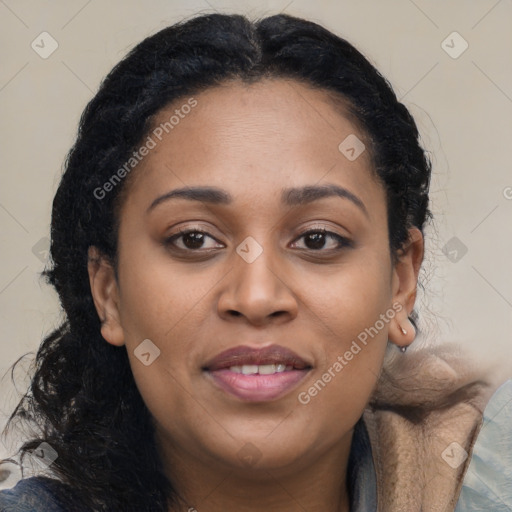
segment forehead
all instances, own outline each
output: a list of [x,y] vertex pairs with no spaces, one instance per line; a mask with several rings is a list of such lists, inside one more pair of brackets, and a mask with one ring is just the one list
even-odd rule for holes
[[374,176],[369,150],[365,150],[353,161],[339,149],[344,140],[365,142],[366,137],[343,108],[341,102],[335,104],[328,92],[310,87],[292,80],[278,79],[267,79],[251,84],[235,81],[211,88],[190,97],[183,97],[160,111],[154,117],[149,136],[154,146],[137,166],[133,182],[134,192],[149,197],[179,186],[208,185],[229,189],[234,197],[243,197],[246,202],[257,197],[280,198],[282,189],[326,182],[339,184],[366,198],[371,204],[383,200],[383,189]]

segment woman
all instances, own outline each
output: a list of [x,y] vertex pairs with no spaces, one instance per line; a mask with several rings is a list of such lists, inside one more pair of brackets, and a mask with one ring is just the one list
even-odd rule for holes
[[[429,218],[428,195],[431,168],[412,118],[380,74],[353,46],[314,23],[280,14],[252,23],[242,16],[207,15],[167,28],[139,44],[107,77],[85,112],[53,205],[50,283],[58,290],[67,321],[43,341],[31,387],[12,416],[40,424],[41,434],[23,445],[25,457],[47,469],[47,473],[20,481],[14,489],[0,493],[0,510],[186,511],[272,510],[386,511],[455,510],[474,510],[493,498],[464,483],[491,387],[448,350],[405,352],[416,336],[414,302],[424,250],[423,231]],[[512,395],[511,386],[504,386],[488,405]]]

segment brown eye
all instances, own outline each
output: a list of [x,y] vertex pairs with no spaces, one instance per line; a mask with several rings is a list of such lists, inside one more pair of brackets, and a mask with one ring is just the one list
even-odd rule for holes
[[[201,249],[208,251],[219,246],[217,241],[210,235],[204,231],[196,229],[192,229],[188,230],[184,230],[168,238],[164,241],[164,245],[173,247],[179,250],[184,250],[197,251]],[[213,245],[211,242],[206,246],[209,240],[214,241]],[[222,244],[220,247],[224,247]]]
[[338,250],[343,248],[352,246],[352,242],[346,238],[333,232],[328,231],[324,229],[313,229],[315,230],[310,230],[302,234],[298,239],[304,239],[305,248],[310,250],[317,251],[323,249],[327,250],[321,252],[327,252],[330,250]]
[[322,249],[325,245],[327,236],[323,233],[311,233],[305,236],[305,245],[310,249]]
[[182,235],[182,239],[184,246],[189,249],[197,249],[201,248],[204,242],[205,235],[203,233],[195,232],[190,232]]

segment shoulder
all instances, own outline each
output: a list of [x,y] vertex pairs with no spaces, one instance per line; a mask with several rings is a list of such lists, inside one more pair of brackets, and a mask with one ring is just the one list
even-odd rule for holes
[[469,467],[465,476],[457,505],[456,512],[463,512],[489,510],[496,512],[507,512],[512,510],[512,379],[509,379],[493,394],[484,411],[482,424],[472,451]]
[[386,364],[371,402],[376,409],[392,409],[405,415],[409,412],[417,419],[417,415],[425,417],[432,413],[445,410],[463,403],[470,405],[482,413],[485,405],[498,385],[492,378],[492,366],[485,367],[463,353],[459,345],[445,344],[421,349],[407,354],[394,357]]
[[64,508],[64,503],[69,503],[69,493],[66,489],[66,486],[58,480],[41,476],[22,479],[13,488],[0,491],[0,512],[68,512],[69,508]]
[[[422,349],[392,360],[384,369],[368,409],[365,413],[365,420],[368,425],[377,476],[378,500],[382,510],[393,510],[393,506],[400,505],[394,510],[416,510],[418,501],[428,510],[454,509],[473,454],[478,458],[478,441],[481,437],[480,445],[487,439],[489,448],[497,455],[502,448],[485,433],[487,427],[482,429],[484,412],[496,402],[491,397],[498,386],[490,367],[485,368],[481,361],[477,364],[466,356],[459,346],[446,345]],[[502,424],[510,432],[510,425]]]

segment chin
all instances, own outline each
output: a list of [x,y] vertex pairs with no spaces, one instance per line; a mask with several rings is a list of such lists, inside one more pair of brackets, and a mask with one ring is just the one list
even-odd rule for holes
[[[305,460],[307,452],[303,439],[299,433],[295,436],[288,431],[274,437],[267,432],[258,435],[250,430],[245,430],[245,435],[233,436],[240,441],[230,442],[230,446],[225,446],[225,451],[220,451],[219,445],[215,445],[215,457],[223,460],[226,465],[246,472],[254,477],[256,473],[262,473],[262,478],[267,480],[269,476],[268,471],[275,475],[276,471],[285,474],[288,470],[297,472],[297,464],[307,464]],[[250,437],[246,434],[251,431]]]

